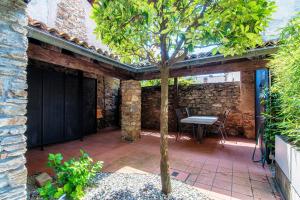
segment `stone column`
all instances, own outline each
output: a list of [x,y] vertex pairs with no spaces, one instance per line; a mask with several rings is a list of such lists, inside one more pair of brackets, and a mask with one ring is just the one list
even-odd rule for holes
[[26,73],[27,59],[26,52],[28,44],[25,27],[27,23],[27,18],[25,12],[26,5],[23,0],[1,0],[0,3],[0,84],[0,199],[19,200],[26,199],[26,189],[27,171],[25,165],[26,139],[24,135],[26,128],[26,116],[27,92]]
[[122,138],[129,141],[135,141],[135,140],[140,138],[141,126],[141,86],[139,81],[131,80],[127,80],[129,81],[122,81],[121,86],[122,95],[121,116],[121,118]]
[[245,136],[248,138],[255,138],[255,70],[251,70],[253,71],[241,71],[241,96],[240,109],[242,113],[242,120],[244,131]]

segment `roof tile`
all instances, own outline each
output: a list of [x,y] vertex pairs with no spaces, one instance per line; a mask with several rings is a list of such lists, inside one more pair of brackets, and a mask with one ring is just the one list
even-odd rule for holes
[[79,38],[75,37],[72,36],[67,33],[63,32],[60,31],[55,28],[49,27],[44,23],[40,21],[33,19],[29,17],[29,21],[28,22],[29,26],[33,27],[46,32],[50,33],[50,34],[68,41],[74,43],[78,45],[96,52],[100,54],[114,59],[118,61],[118,56],[114,55],[115,54],[110,54],[106,51],[104,51],[101,49],[94,46],[90,45],[85,41],[80,40]]

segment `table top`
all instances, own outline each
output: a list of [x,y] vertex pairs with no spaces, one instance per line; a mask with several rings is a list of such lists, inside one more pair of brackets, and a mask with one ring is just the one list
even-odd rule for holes
[[211,125],[215,123],[218,119],[218,117],[216,116],[192,116],[185,118],[181,119],[181,121],[179,122],[183,123],[200,124]]

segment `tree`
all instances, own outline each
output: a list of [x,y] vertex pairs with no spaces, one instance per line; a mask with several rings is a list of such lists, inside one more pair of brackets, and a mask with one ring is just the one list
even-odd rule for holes
[[253,48],[258,44],[262,44],[262,39],[260,34],[267,25],[274,8],[274,2],[267,0],[96,0],[93,6],[93,10],[92,17],[96,23],[95,32],[103,43],[107,44],[111,48],[113,52],[119,55],[122,62],[131,63],[137,63],[147,61],[152,65],[156,66],[160,69],[161,87],[161,113],[160,122],[161,144],[161,160],[160,164],[161,170],[162,189],[163,193],[168,194],[171,190],[169,171],[167,134],[168,134],[168,85],[169,69],[175,63],[184,59],[189,52],[193,52],[195,48],[210,45],[218,45],[213,51],[215,53],[219,52],[225,55],[231,55],[244,53],[246,49]]

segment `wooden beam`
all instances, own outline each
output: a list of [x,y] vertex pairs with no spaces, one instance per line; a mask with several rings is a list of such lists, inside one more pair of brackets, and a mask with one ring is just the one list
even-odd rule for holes
[[[250,60],[246,59],[248,60],[243,60],[233,61],[225,63],[218,63],[207,65],[188,67],[177,69],[170,70],[170,77],[180,77],[198,75],[208,74],[221,73],[229,72],[242,71],[256,70],[257,69],[265,68],[268,61],[264,60]],[[138,80],[143,80],[158,79],[159,77],[159,71],[155,71],[157,72],[148,72],[136,74],[135,79]]]
[[32,59],[49,63],[61,66],[68,68],[82,71],[99,75],[106,75],[124,80],[129,79],[133,79],[134,77],[133,73],[128,72],[120,69],[117,69],[111,66],[107,67],[103,66],[105,65],[101,63],[95,63],[87,61],[89,60],[84,60],[74,56],[64,54],[57,51],[54,51],[50,49],[43,48],[42,46],[31,43],[29,43],[29,46],[27,52],[28,57]]

